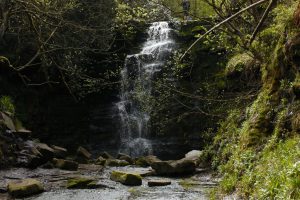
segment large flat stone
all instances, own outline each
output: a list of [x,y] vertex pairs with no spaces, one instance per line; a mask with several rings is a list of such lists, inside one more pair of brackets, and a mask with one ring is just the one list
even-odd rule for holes
[[44,190],[43,186],[38,180],[32,179],[22,179],[24,180],[15,181],[8,183],[8,186],[7,186],[9,194],[15,197],[19,198],[26,197],[43,192]]
[[164,186],[171,185],[171,181],[167,180],[151,180],[149,181],[148,182],[148,186],[151,187],[160,186]]
[[157,175],[185,175],[194,173],[196,169],[196,165],[194,161],[192,160],[184,159],[180,159],[182,160],[170,161],[161,161],[153,162],[151,165],[151,166],[155,171]]
[[119,182],[125,185],[133,186],[137,186],[142,185],[142,178],[139,174],[135,174],[126,172],[116,171],[112,171],[111,174],[110,179],[114,181]]

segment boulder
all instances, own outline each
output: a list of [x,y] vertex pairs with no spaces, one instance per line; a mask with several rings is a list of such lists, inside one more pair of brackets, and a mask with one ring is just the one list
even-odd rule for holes
[[135,164],[138,166],[143,167],[147,167],[151,166],[152,163],[161,161],[161,160],[157,158],[158,157],[152,155],[148,155],[148,156],[138,158],[137,160],[136,158]]
[[54,167],[53,163],[49,161],[48,162],[40,166],[41,168],[46,169],[53,169]]
[[186,154],[185,155],[185,159],[188,160],[194,161],[196,165],[199,165],[201,161],[201,157],[203,156],[203,151],[195,150],[193,150],[191,151]]
[[95,163],[98,165],[105,165],[106,163],[106,159],[104,159],[101,155],[100,157],[96,159]]
[[91,153],[88,152],[85,148],[81,147],[80,146],[77,150],[77,155],[75,160],[79,163],[84,164],[88,164],[90,159],[91,159],[91,155],[92,157]]
[[17,166],[23,167],[34,168],[35,168],[45,163],[46,161],[43,156],[38,149],[34,146],[34,142],[32,141],[27,141],[22,144],[22,145],[20,144],[18,145],[20,149],[22,149],[17,155],[17,162],[16,160]]
[[110,154],[106,152],[103,152],[99,155],[102,157],[106,159],[114,159],[114,157],[110,155]]
[[151,187],[160,186],[164,186],[171,185],[171,181],[167,180],[151,180],[149,181],[148,182],[148,186]]
[[74,161],[67,160],[61,159],[53,159],[53,162],[56,168],[62,169],[65,170],[76,171],[78,168],[78,163]]
[[88,177],[83,177],[79,176],[81,177],[75,177],[68,180],[66,188],[69,189],[93,189],[97,188],[97,182],[94,178]]
[[46,144],[42,143],[38,143],[35,145],[37,150],[42,154],[43,158],[46,162],[46,160],[51,160],[54,156],[54,150],[51,148]]
[[57,146],[53,145],[51,147],[54,151],[54,156],[57,158],[66,158],[68,151],[67,153],[67,149]]
[[171,164],[174,168],[174,174],[184,175],[187,174],[191,174],[195,173],[196,169],[196,165],[194,161],[186,159],[181,159],[176,161]]
[[21,198],[30,196],[36,194],[38,194],[44,191],[43,185],[37,180],[33,179],[25,179],[23,180],[15,181],[8,183],[7,189],[8,189],[9,194],[13,196],[14,197]]
[[111,174],[110,179],[114,181],[119,182],[125,185],[132,186],[137,186],[142,185],[142,177],[140,175],[132,173],[117,171],[112,171]]
[[92,153],[90,153],[84,148],[80,146],[77,150],[77,156],[80,157],[87,159],[90,159],[92,155],[90,154]]
[[106,165],[109,166],[114,167],[112,166],[116,167],[119,167],[131,165],[126,161],[124,160],[113,159],[109,159],[107,160],[106,161]]
[[132,164],[130,165],[134,164],[134,160],[128,155],[120,153],[117,155],[117,159],[121,160],[125,160],[126,161],[130,164]]
[[181,159],[182,160],[172,161],[161,161],[153,162],[151,165],[151,166],[155,171],[157,175],[184,175],[191,174],[195,172],[196,168],[195,162],[191,160]]
[[32,169],[36,168],[41,165],[44,164],[44,160],[40,157],[32,154],[24,153],[26,152],[20,152],[17,158],[16,164],[17,162],[17,166],[22,167],[30,168]]

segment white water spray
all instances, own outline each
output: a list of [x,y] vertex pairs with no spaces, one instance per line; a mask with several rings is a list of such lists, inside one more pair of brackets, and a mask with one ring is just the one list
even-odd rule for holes
[[164,65],[166,60],[174,48],[174,42],[171,38],[171,34],[172,29],[170,29],[168,22],[155,22],[148,28],[148,38],[143,47],[140,53],[132,55],[128,55],[125,61],[125,65],[122,71],[121,70],[122,83],[120,95],[120,100],[117,104],[118,109],[121,120],[121,145],[119,151],[130,155],[134,157],[145,155],[152,154],[152,149],[151,140],[149,140],[150,126],[150,114],[152,109],[151,105],[152,91],[152,83],[155,73],[159,72]]

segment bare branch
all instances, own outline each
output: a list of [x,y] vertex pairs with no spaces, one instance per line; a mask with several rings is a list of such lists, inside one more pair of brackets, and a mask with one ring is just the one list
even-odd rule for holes
[[180,61],[182,61],[182,60],[193,47],[201,40],[206,36],[212,32],[216,29],[225,24],[229,21],[230,21],[240,15],[246,11],[250,9],[267,1],[268,0],[261,0],[241,10],[230,17],[224,20],[213,27],[200,37],[186,50],[182,56],[181,55]]

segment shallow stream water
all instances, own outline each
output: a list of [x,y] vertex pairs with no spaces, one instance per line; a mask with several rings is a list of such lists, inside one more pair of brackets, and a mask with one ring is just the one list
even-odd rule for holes
[[[26,199],[27,200],[204,200],[208,199],[209,192],[211,188],[215,187],[216,183],[209,172],[201,172],[189,177],[168,178],[164,177],[149,176],[143,178],[143,186],[128,187],[109,179],[110,173],[113,170],[136,172],[147,171],[151,169],[147,168],[127,167],[118,168],[114,167],[100,169],[98,166],[86,165],[81,167],[79,171],[73,172],[55,169],[42,169],[30,170],[19,168],[21,169],[13,169],[6,171],[0,171],[0,176],[1,180],[0,187],[5,187],[8,181],[15,179],[31,178],[35,178],[43,182],[46,192]],[[78,175],[91,176],[97,179],[102,184],[106,186],[99,189],[86,190],[82,189],[74,190],[63,189],[67,179]],[[150,180],[154,180],[156,179],[171,180],[171,185],[160,187],[149,187],[146,183]],[[9,199],[8,195],[3,194],[0,199]]]

